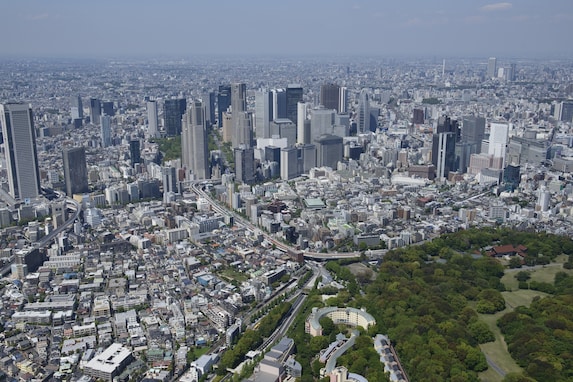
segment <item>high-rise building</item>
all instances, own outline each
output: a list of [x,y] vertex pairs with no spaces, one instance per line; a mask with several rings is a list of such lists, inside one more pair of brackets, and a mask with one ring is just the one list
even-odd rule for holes
[[171,99],[165,100],[164,105],[164,126],[165,132],[167,136],[177,136],[181,134],[182,124],[182,117],[186,110],[186,99],[182,98],[183,99]]
[[280,175],[282,180],[289,180],[294,178],[298,176],[298,152],[297,148],[293,146],[289,146],[281,149],[280,154],[281,158],[280,163]]
[[495,57],[491,57],[488,59],[487,72],[487,78],[490,79],[495,78],[497,75],[497,61]]
[[320,104],[326,109],[334,109],[338,112],[340,112],[340,86],[335,84],[322,84],[320,90]]
[[246,90],[246,85],[243,83],[233,83],[231,86],[231,114],[233,134],[232,145],[233,147],[237,147],[242,144],[243,144],[249,147],[252,145],[252,114],[247,113]]
[[348,99],[347,92],[347,88],[345,87],[340,87],[339,94],[339,105],[338,112],[341,114],[347,113],[347,97]]
[[255,176],[254,149],[250,147],[242,146],[234,148],[235,170],[235,178],[237,182],[250,183],[254,182]]
[[509,126],[506,122],[490,122],[490,131],[488,149],[488,154],[496,158],[502,158],[502,165],[504,165],[507,144],[508,140]]
[[278,119],[287,118],[286,107],[286,93],[284,89],[272,89],[273,101],[273,120]]
[[206,126],[210,126],[215,123],[216,119],[215,107],[216,101],[216,92],[207,92],[203,97],[203,104],[205,107],[205,112]]
[[310,141],[313,142],[320,136],[326,134],[332,134],[332,127],[334,123],[335,113],[332,109],[317,108],[312,110],[311,111],[311,117],[310,121],[311,125],[310,134]]
[[562,101],[559,105],[557,119],[564,122],[572,122],[573,118],[573,101],[569,100],[565,101]]
[[111,146],[112,142],[111,135],[111,117],[106,115],[102,115],[100,119],[100,124],[101,144],[103,148]]
[[75,147],[73,148],[67,148],[63,150],[63,158],[64,176],[66,188],[66,194],[70,197],[74,194],[84,193],[89,192],[88,180],[88,176],[85,151],[84,147]]
[[281,138],[287,138],[287,146],[293,146],[296,142],[297,126],[289,119],[276,119],[270,123],[270,133],[272,137],[277,136]]
[[265,90],[255,91],[255,120],[256,138],[270,138],[270,123],[273,119],[273,95],[271,91]]
[[457,121],[452,120],[448,117],[444,116],[439,118],[433,135],[432,148],[432,162],[436,169],[436,177],[439,179],[447,179],[450,171],[456,171],[456,155],[455,155],[456,143],[459,137],[459,130]]
[[207,130],[206,123],[206,111],[201,101],[195,100],[191,105],[183,117],[183,125],[181,142],[182,152],[182,165],[187,171],[186,175],[190,172],[194,174],[195,179],[206,179],[210,178],[208,155]]
[[71,116],[72,120],[83,120],[83,105],[82,100],[80,95],[71,97]]
[[231,85],[220,85],[218,90],[217,101],[218,122],[218,126],[221,127],[223,126],[223,113],[227,111],[227,110],[231,104]]
[[168,193],[178,193],[177,171],[175,167],[162,167],[162,180],[163,190],[164,202],[167,202],[169,200]]
[[329,167],[336,170],[339,161],[342,161],[343,157],[343,141],[342,137],[327,134],[319,137],[315,140],[316,146],[316,165],[319,167]]
[[308,104],[304,102],[298,102],[297,129],[297,143],[300,144],[310,143],[310,134],[308,134],[305,128],[307,119],[307,108]]
[[466,172],[470,162],[471,154],[477,154],[481,152],[481,144],[485,134],[485,119],[481,117],[468,116],[463,118],[461,130],[461,139],[456,145],[456,162],[458,171]]
[[104,101],[100,104],[102,104],[102,110],[103,114],[111,116],[114,116],[115,114],[114,103],[113,101]]
[[293,123],[297,123],[298,107],[298,102],[303,101],[303,88],[299,85],[292,84],[287,86],[286,93],[286,118],[291,120]]
[[35,139],[36,139],[31,105],[23,103],[7,103],[0,106],[0,120],[2,127],[2,133],[4,144],[3,150],[5,155],[10,196],[17,200],[24,200],[30,198],[36,198],[40,193],[40,179],[38,165],[38,159]]
[[148,128],[148,136],[154,138],[159,136],[158,121],[158,114],[157,103],[155,100],[147,101]]
[[370,131],[370,106],[368,92],[366,89],[362,89],[359,96],[358,112],[357,131],[358,134],[366,133]]
[[312,168],[316,167],[316,146],[313,144],[306,144],[302,145],[297,145],[298,154],[299,174],[308,173]]
[[141,163],[140,143],[139,139],[132,139],[129,144],[130,152],[130,158],[132,167],[134,167],[136,163]]
[[91,98],[90,101],[90,119],[91,123],[96,125],[100,124],[101,110],[101,103],[99,99],[95,98]]

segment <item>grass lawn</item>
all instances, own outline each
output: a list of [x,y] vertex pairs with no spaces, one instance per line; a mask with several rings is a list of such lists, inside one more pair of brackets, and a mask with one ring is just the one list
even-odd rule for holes
[[232,268],[225,268],[220,274],[230,279],[235,280],[239,282],[242,282],[247,280],[250,278],[245,274],[240,272]]
[[557,263],[552,263],[546,266],[536,267],[532,269],[523,268],[513,269],[507,269],[501,280],[508,291],[513,291],[518,289],[518,282],[515,278],[516,274],[521,271],[526,271],[530,273],[531,277],[530,281],[544,282],[552,284],[554,283],[555,275],[559,272],[565,272],[573,276],[573,270],[564,269],[561,262]]

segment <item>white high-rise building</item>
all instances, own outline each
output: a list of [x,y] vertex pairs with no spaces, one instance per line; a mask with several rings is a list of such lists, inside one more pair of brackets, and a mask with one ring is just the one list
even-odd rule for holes
[[298,110],[297,111],[297,143],[302,144],[306,143],[305,142],[305,124],[307,113],[307,104],[304,102],[299,102],[297,106]]
[[206,120],[205,116],[206,112],[205,106],[198,100],[192,103],[183,117],[181,142],[182,148],[182,166],[187,169],[187,173],[191,172],[196,179],[210,179],[208,156],[207,133],[206,128]]
[[339,109],[338,113],[341,114],[347,113],[347,87],[340,87],[339,92]]
[[506,148],[508,140],[509,127],[508,123],[502,122],[490,122],[490,132],[488,150],[488,154],[493,156],[497,158],[503,158],[505,161]]
[[158,120],[158,113],[157,102],[154,100],[147,102],[148,127],[148,133],[149,137],[159,137]]
[[36,198],[40,193],[40,179],[38,165],[38,159],[35,139],[36,139],[31,105],[23,103],[7,103],[0,106],[0,120],[4,142],[3,147],[3,151],[5,156],[10,196],[17,200],[23,200],[31,198]]

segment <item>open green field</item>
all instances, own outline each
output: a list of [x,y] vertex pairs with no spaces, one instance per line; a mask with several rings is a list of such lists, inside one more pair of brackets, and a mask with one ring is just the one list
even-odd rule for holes
[[219,273],[219,275],[229,279],[232,280],[236,280],[237,282],[241,282],[245,281],[249,279],[249,276],[232,268],[227,268],[225,269]]

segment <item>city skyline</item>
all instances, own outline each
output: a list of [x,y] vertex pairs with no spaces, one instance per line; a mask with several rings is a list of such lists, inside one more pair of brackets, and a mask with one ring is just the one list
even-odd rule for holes
[[[562,44],[560,37],[570,32],[573,18],[573,3],[562,0],[552,1],[549,8],[546,3],[529,0],[508,2],[483,1],[465,2],[446,0],[435,2],[412,1],[402,2],[348,1],[308,1],[294,0],[283,3],[257,1],[235,2],[224,0],[216,3],[172,1],[166,4],[149,1],[117,3],[104,0],[94,7],[85,3],[66,0],[57,0],[49,3],[37,1],[10,2],[4,5],[0,20],[0,33],[10,37],[10,44],[5,44],[0,56],[103,57],[116,56],[152,56],[159,55],[180,56],[222,54],[275,55],[338,55],[413,56],[436,55],[456,57],[468,56],[531,57],[566,57],[573,53],[573,48]],[[188,44],[188,36],[195,31],[201,31],[200,38],[195,38],[193,44]],[[287,23],[297,25],[297,28],[277,28]],[[200,14],[191,25],[188,17],[193,14]]]

